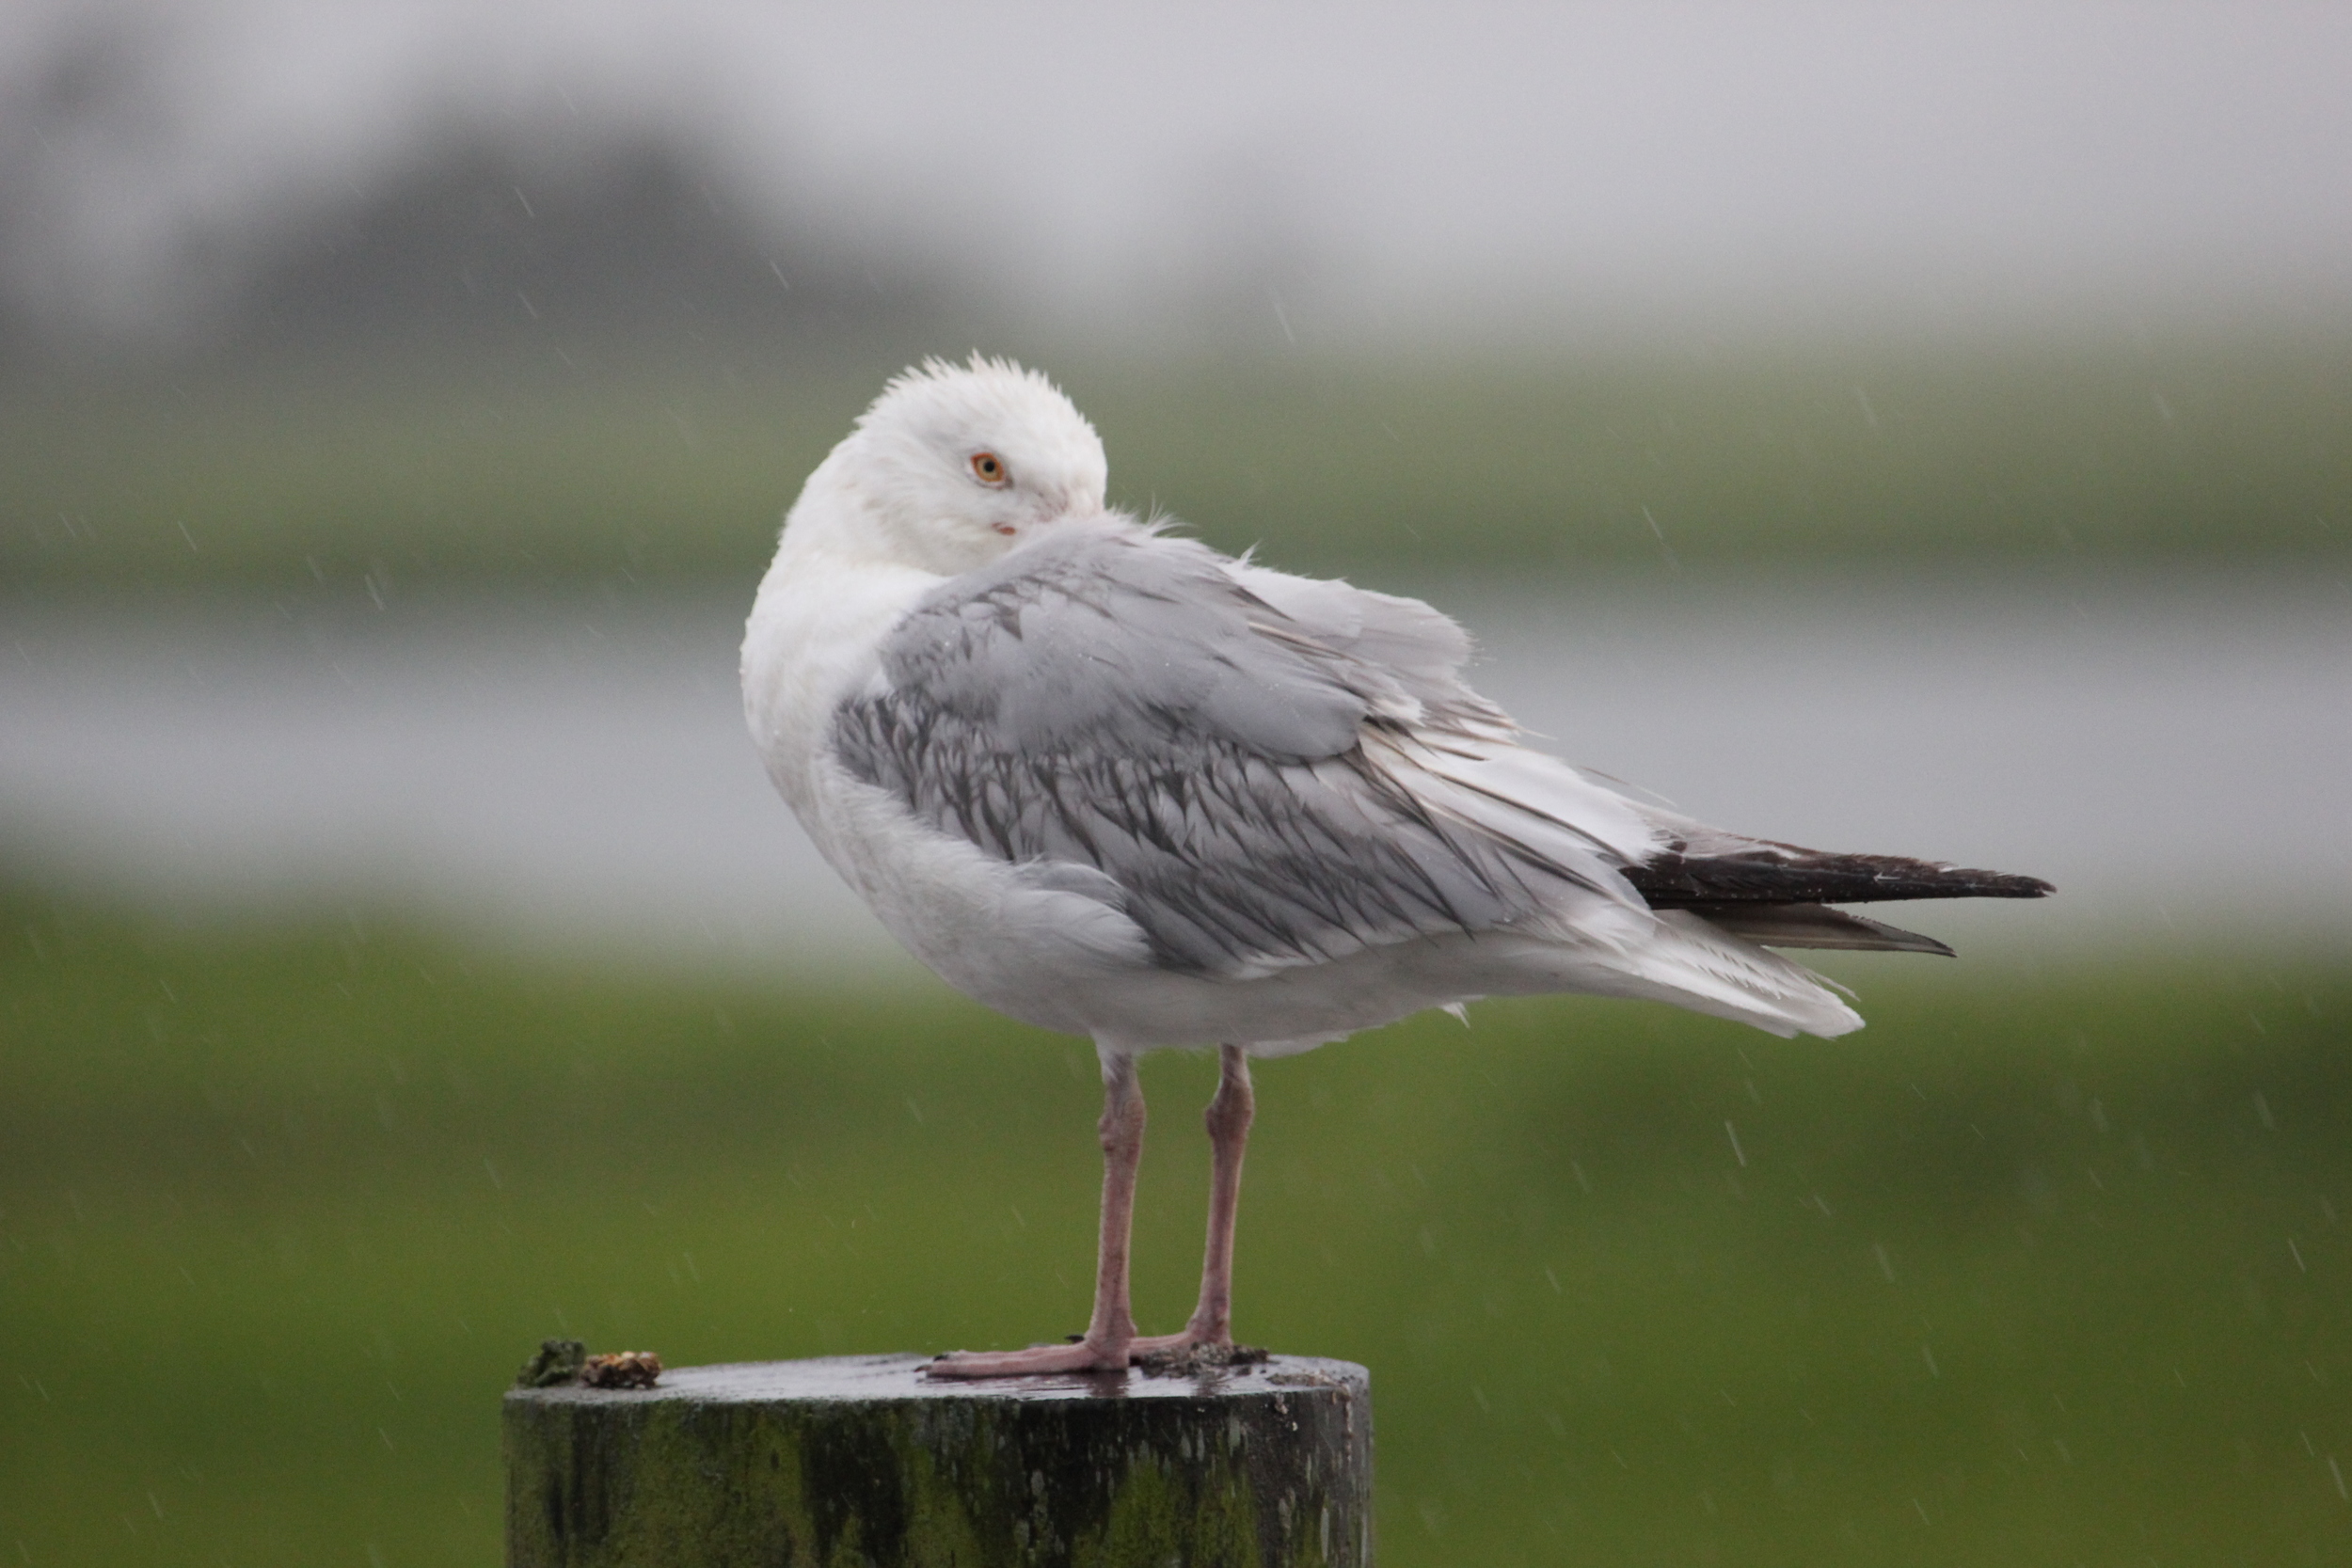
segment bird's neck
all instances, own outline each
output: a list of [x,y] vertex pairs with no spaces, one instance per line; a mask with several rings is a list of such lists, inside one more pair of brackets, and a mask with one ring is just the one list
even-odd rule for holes
[[835,497],[818,494],[814,483],[796,504],[755,603],[741,653],[745,713],[778,784],[799,806],[803,769],[811,762],[834,710],[847,695],[876,676],[880,641],[922,596],[943,579],[936,574],[890,560],[863,543],[856,516],[843,517]]

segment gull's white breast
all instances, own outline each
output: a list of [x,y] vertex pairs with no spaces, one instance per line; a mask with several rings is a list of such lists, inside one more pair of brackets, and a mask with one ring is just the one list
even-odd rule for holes
[[862,895],[898,940],[944,979],[991,1006],[1043,1027],[1094,1036],[1104,1032],[1102,986],[1150,968],[1148,942],[1136,924],[1099,899],[1041,885],[1036,877],[922,822],[885,791],[852,776],[832,756],[827,742],[835,711],[844,700],[882,678],[877,649],[908,610],[944,578],[908,567],[840,560],[787,544],[763,582],[747,628],[741,665],[747,721],[772,780],[826,861]]

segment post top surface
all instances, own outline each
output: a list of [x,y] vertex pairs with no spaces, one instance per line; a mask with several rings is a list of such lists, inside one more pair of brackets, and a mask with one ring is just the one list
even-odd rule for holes
[[723,1403],[964,1401],[1035,1402],[1095,1400],[1162,1400],[1204,1401],[1346,1390],[1360,1396],[1369,1389],[1369,1373],[1359,1365],[1332,1359],[1277,1355],[1263,1363],[1160,1375],[1144,1371],[968,1380],[930,1379],[920,1374],[930,1356],[903,1354],[666,1369],[650,1389],[597,1389],[576,1385],[508,1391],[507,1402],[610,1404],[675,1401]]

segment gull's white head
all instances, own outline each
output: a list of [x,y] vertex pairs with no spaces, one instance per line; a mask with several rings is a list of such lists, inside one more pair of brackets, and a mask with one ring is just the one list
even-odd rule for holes
[[787,539],[803,531],[823,531],[829,544],[949,576],[985,564],[1058,520],[1102,514],[1108,467],[1093,427],[1047,378],[1008,361],[976,356],[964,367],[933,359],[895,378],[813,476],[787,521]]

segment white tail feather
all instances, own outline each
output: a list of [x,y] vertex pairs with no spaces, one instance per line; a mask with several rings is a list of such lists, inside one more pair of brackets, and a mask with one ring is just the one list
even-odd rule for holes
[[1656,915],[1661,939],[1624,955],[1627,978],[1644,988],[1640,993],[1710,1014],[1751,1023],[1784,1037],[1803,1032],[1829,1038],[1862,1027],[1863,1020],[1830,989],[1830,982],[1804,967],[1716,927],[1690,911],[1661,911]]

